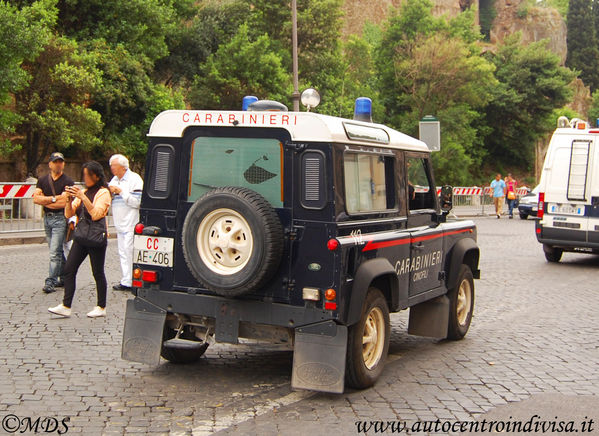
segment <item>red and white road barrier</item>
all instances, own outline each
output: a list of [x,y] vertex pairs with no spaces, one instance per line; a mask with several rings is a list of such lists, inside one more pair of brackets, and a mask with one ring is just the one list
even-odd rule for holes
[[[479,196],[484,194],[489,196],[491,193],[491,187],[453,187],[453,196]],[[526,195],[528,192],[528,188],[517,188],[516,192],[518,196]],[[441,187],[437,187],[437,195],[439,195],[441,191]]]
[[0,185],[0,198],[4,199],[25,198],[32,198],[34,192],[36,188],[36,184],[18,183],[12,183],[10,184],[6,184]]

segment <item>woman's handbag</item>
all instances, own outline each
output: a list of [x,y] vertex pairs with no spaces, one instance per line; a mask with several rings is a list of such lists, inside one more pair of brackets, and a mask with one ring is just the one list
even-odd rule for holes
[[74,231],[73,237],[74,241],[83,246],[94,248],[101,247],[107,244],[107,228],[105,218],[95,221],[92,220],[85,216],[80,218],[80,219]]
[[516,198],[516,193],[513,191],[509,191],[507,194],[507,199],[510,200],[515,200]]

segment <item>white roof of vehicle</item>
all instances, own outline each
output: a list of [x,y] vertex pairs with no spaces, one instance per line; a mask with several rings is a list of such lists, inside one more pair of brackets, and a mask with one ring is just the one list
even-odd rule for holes
[[[424,142],[380,124],[363,122],[307,112],[234,111],[214,111],[170,110],[161,113],[155,118],[151,125],[148,136],[153,137],[182,137],[186,128],[191,126],[242,127],[259,127],[282,128],[288,131],[293,141],[300,142],[334,142],[339,143],[376,146],[386,148],[420,151],[430,151]],[[353,134],[352,140],[348,135],[348,131]]]

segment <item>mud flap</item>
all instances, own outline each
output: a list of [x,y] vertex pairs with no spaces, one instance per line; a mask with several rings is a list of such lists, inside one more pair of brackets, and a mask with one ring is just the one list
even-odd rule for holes
[[292,388],[335,393],[343,393],[344,387],[347,343],[347,326],[337,325],[333,320],[300,327],[295,329],[295,336],[292,379],[291,384]]
[[166,311],[142,299],[136,298],[127,300],[126,313],[123,337],[122,350],[122,358],[126,360],[154,365],[159,365],[162,342],[163,330],[166,317]]
[[410,308],[408,330],[408,334],[412,335],[429,337],[441,339],[447,337],[449,318],[449,298],[444,295],[416,305]]

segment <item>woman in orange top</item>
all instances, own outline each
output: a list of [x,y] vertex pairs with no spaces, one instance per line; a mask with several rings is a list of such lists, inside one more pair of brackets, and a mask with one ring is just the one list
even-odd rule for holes
[[[106,305],[107,283],[104,270],[107,243],[97,248],[86,246],[75,240],[73,244],[64,268],[63,277],[65,284],[64,298],[62,304],[48,309],[51,313],[68,318],[71,314],[71,306],[75,290],[75,280],[78,269],[84,260],[89,255],[94,278],[96,282],[97,294],[97,306],[86,315],[90,317],[100,317],[106,315]],[[65,215],[67,219],[75,215],[95,221],[103,220],[106,216],[111,203],[111,195],[108,189],[104,172],[102,167],[98,162],[92,161],[83,164],[83,178],[86,188],[83,190],[75,186],[68,188],[67,193],[69,197],[65,209]]]
[[506,188],[506,199],[508,206],[509,215],[509,219],[513,219],[513,212],[516,198],[517,198],[516,192],[517,188],[517,184],[516,180],[512,176],[510,172],[505,180]]

